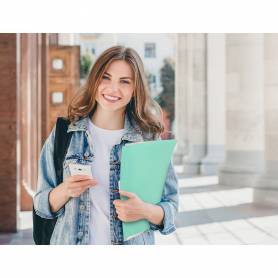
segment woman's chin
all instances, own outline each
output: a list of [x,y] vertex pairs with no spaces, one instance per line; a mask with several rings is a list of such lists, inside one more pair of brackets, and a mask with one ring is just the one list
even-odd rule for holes
[[99,103],[99,104],[103,110],[112,112],[116,112],[125,110],[125,106],[121,106],[111,103],[112,104],[108,103],[110,104]]

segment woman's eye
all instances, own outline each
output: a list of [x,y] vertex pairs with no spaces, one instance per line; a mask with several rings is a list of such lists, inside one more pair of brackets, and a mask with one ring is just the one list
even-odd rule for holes
[[107,76],[103,76],[102,79],[106,79],[109,80],[109,77]]
[[125,80],[120,81],[125,84],[129,84],[129,81]]

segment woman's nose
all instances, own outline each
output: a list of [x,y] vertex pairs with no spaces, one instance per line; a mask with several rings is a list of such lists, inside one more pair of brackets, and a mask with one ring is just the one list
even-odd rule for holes
[[110,86],[111,84],[111,91],[113,92],[117,92],[118,90],[118,83],[116,82],[111,82]]

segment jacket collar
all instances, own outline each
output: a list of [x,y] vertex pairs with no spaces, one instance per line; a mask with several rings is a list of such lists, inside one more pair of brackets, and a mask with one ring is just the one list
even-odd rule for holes
[[[125,116],[125,120],[124,127],[125,131],[123,136],[122,136],[121,140],[124,140],[132,142],[139,142],[144,141],[143,137],[143,133],[140,128],[138,124],[132,119],[130,120],[126,112]],[[87,116],[75,122],[71,122],[68,128],[67,132],[84,131],[85,133],[88,129],[89,122],[90,120],[89,116]]]

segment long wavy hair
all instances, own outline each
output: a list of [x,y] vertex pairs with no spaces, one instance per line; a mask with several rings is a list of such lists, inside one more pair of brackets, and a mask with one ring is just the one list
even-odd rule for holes
[[134,93],[132,99],[126,107],[126,111],[129,118],[133,119],[138,124],[142,131],[149,132],[155,135],[160,135],[164,130],[164,126],[162,120],[162,111],[158,103],[150,97],[149,91],[145,75],[143,63],[140,57],[134,49],[121,46],[114,46],[103,52],[98,58],[91,69],[85,84],[81,87],[73,98],[68,108],[68,119],[72,122],[76,121],[87,116],[92,116],[96,109],[97,104],[96,99],[96,95],[98,87],[106,70],[113,61],[120,60],[126,61],[130,66],[133,72],[134,78]]

